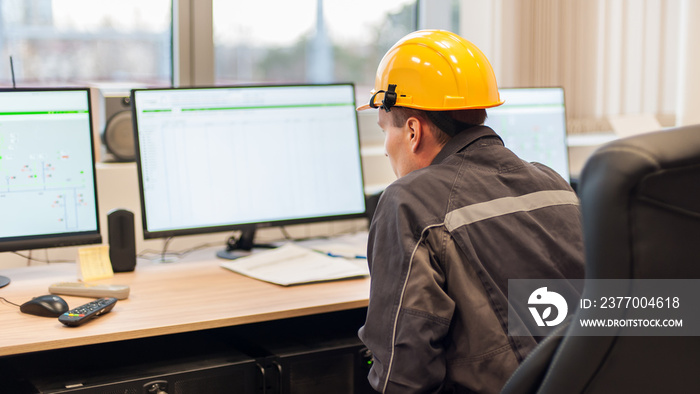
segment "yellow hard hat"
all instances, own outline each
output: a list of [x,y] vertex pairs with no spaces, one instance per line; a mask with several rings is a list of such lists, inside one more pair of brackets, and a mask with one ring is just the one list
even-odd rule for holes
[[440,30],[422,30],[408,34],[397,42],[385,55],[378,67],[371,99],[368,104],[358,107],[357,110],[382,107],[386,109],[396,106],[434,111],[473,109],[494,107],[502,104],[493,70],[487,58],[474,44],[451,32]]

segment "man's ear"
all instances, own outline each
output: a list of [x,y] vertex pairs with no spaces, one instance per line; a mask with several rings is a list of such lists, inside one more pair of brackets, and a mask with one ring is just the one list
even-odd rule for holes
[[423,141],[425,129],[423,124],[419,119],[414,117],[410,117],[406,122],[405,126],[407,131],[406,137],[409,139],[409,144],[412,152],[416,154],[419,150]]

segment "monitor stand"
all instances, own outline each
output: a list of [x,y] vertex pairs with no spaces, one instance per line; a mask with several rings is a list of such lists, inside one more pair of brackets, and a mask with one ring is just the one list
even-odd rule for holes
[[10,282],[10,279],[4,276],[0,276],[0,288],[7,286]]
[[217,257],[229,260],[233,260],[242,257],[250,255],[254,245],[253,239],[254,240],[256,229],[254,228],[243,230],[239,238],[231,237],[227,240],[226,248],[216,252]]

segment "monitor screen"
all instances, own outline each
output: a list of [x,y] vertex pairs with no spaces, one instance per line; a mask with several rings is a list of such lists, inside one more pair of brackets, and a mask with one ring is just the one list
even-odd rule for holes
[[505,145],[522,159],[531,162],[538,162],[548,166],[560,174],[565,180],[570,181],[568,149],[566,139],[566,120],[563,88],[555,87],[553,88],[525,88],[499,89],[501,98],[505,100],[505,104],[487,110],[488,117],[485,123],[496,131],[503,140]]
[[0,251],[12,251],[96,243],[101,243],[98,212],[89,89],[0,89]]
[[144,237],[150,238],[240,229],[252,226],[280,225],[364,216],[365,202],[353,84],[332,84],[326,85],[244,86],[230,87],[150,89],[132,90],[132,106],[136,136],[136,152],[141,194]]

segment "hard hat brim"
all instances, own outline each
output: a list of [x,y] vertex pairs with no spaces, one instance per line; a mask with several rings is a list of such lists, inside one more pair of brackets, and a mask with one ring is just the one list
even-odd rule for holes
[[369,104],[365,104],[356,108],[356,111],[363,111],[371,108]]

